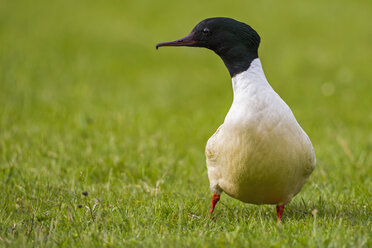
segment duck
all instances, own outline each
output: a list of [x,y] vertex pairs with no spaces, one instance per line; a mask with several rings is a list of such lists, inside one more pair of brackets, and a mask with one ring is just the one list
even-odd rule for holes
[[231,197],[246,203],[259,205],[264,204],[276,205],[277,223],[281,221],[285,206],[297,195],[308,180],[316,165],[316,158],[314,148],[308,136],[299,124],[290,108],[271,86],[267,80],[258,55],[258,50],[261,40],[260,36],[251,26],[231,18],[223,17],[212,17],[199,22],[186,37],[174,41],[158,43],[156,49],[160,47],[181,46],[207,48],[217,54],[223,61],[231,77],[233,93],[233,102],[223,122],[207,142],[205,150],[206,162],[210,187],[213,194],[211,206],[209,210],[209,217],[212,213],[223,192]]

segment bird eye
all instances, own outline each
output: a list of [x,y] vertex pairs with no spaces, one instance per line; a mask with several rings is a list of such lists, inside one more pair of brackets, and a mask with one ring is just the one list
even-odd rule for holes
[[205,34],[211,33],[210,32],[210,30],[208,28],[204,28],[202,32]]

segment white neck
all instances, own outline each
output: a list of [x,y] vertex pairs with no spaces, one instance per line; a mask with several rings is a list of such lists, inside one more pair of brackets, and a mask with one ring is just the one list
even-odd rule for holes
[[264,88],[271,88],[267,80],[263,71],[261,63],[259,58],[257,58],[252,61],[250,66],[247,70],[236,75],[232,79],[232,84],[234,95],[234,101],[240,100],[252,94],[257,93]]

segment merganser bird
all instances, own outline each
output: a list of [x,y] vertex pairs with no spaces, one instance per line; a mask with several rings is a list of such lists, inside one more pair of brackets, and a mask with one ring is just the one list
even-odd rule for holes
[[243,202],[255,204],[276,204],[277,216],[277,222],[281,220],[284,207],[301,189],[308,179],[315,167],[316,162],[315,153],[310,139],[297,122],[290,108],[272,88],[265,77],[258,54],[258,49],[260,42],[260,37],[255,30],[248,25],[230,18],[217,17],[205,19],[196,25],[189,35],[176,41],[160,43],[156,45],[157,49],[163,46],[184,46],[208,48],[221,57],[232,78],[233,98],[233,103],[222,124],[207,142],[205,153],[210,188],[213,193],[212,204],[209,215],[213,212],[222,192]]

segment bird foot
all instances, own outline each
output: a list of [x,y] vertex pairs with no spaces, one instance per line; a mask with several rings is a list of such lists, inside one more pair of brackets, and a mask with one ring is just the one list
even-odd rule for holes
[[208,216],[209,218],[211,214],[212,214],[217,203],[220,199],[220,195],[219,195],[215,193],[214,192],[212,199],[212,203]]
[[279,225],[281,221],[283,212],[284,210],[284,205],[278,205],[276,206],[277,216],[277,224]]

